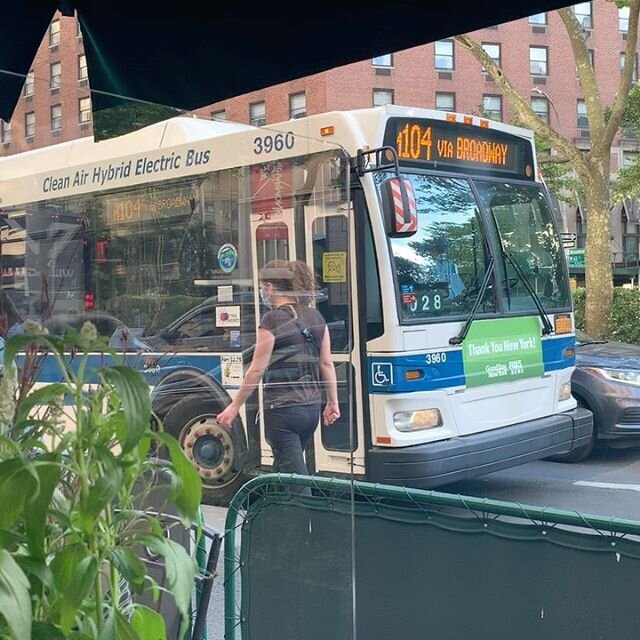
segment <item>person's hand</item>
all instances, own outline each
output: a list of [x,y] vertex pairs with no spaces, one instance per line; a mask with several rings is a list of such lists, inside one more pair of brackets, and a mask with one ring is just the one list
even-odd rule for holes
[[328,402],[325,407],[323,413],[323,422],[325,425],[329,425],[333,424],[336,420],[340,418],[340,412],[338,403],[332,402]]
[[237,416],[239,411],[233,404],[229,404],[223,411],[216,416],[216,422],[227,429],[230,429],[233,422]]

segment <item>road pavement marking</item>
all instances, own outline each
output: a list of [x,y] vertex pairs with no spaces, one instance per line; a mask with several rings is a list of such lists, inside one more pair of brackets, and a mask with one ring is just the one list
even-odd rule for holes
[[574,486],[584,486],[596,488],[611,489],[619,489],[640,492],[640,484],[618,483],[593,482],[587,481],[577,481],[573,482]]

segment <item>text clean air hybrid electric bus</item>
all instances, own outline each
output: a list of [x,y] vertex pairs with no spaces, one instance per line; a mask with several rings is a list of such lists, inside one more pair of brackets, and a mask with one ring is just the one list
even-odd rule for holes
[[574,364],[574,326],[566,265],[548,194],[538,177],[531,132],[471,116],[388,105],[384,107],[311,116],[264,128],[178,117],[102,143],[84,139],[0,159],[2,210],[2,304],[13,304],[23,316],[38,317],[53,331],[89,318],[148,380],[156,413],[179,440],[203,479],[208,502],[225,503],[247,476],[269,469],[272,459],[260,416],[261,388],[252,397],[229,433],[214,420],[236,391],[252,355],[260,314],[257,272],[271,258],[305,260],[314,270],[319,284],[315,303],[328,322],[343,418],[336,424],[319,428],[306,458],[313,473],[349,475],[372,481],[428,488],[548,456],[578,456],[591,437],[591,413],[576,407],[569,385]]

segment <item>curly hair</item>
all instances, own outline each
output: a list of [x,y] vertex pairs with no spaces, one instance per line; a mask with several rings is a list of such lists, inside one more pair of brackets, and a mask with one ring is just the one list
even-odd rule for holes
[[270,282],[279,290],[295,297],[297,304],[301,306],[311,306],[315,298],[316,284],[313,272],[305,262],[300,260],[290,261],[277,259],[269,261],[260,271],[259,276],[260,281]]

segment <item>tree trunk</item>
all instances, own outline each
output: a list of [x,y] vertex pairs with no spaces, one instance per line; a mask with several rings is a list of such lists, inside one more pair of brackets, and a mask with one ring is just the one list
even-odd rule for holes
[[592,158],[589,163],[591,171],[587,174],[581,176],[585,191],[585,212],[587,223],[587,231],[585,249],[585,271],[586,291],[585,326],[586,332],[596,338],[605,338],[609,335],[608,322],[609,312],[613,297],[613,286],[610,244],[610,239],[609,172],[608,162]]

